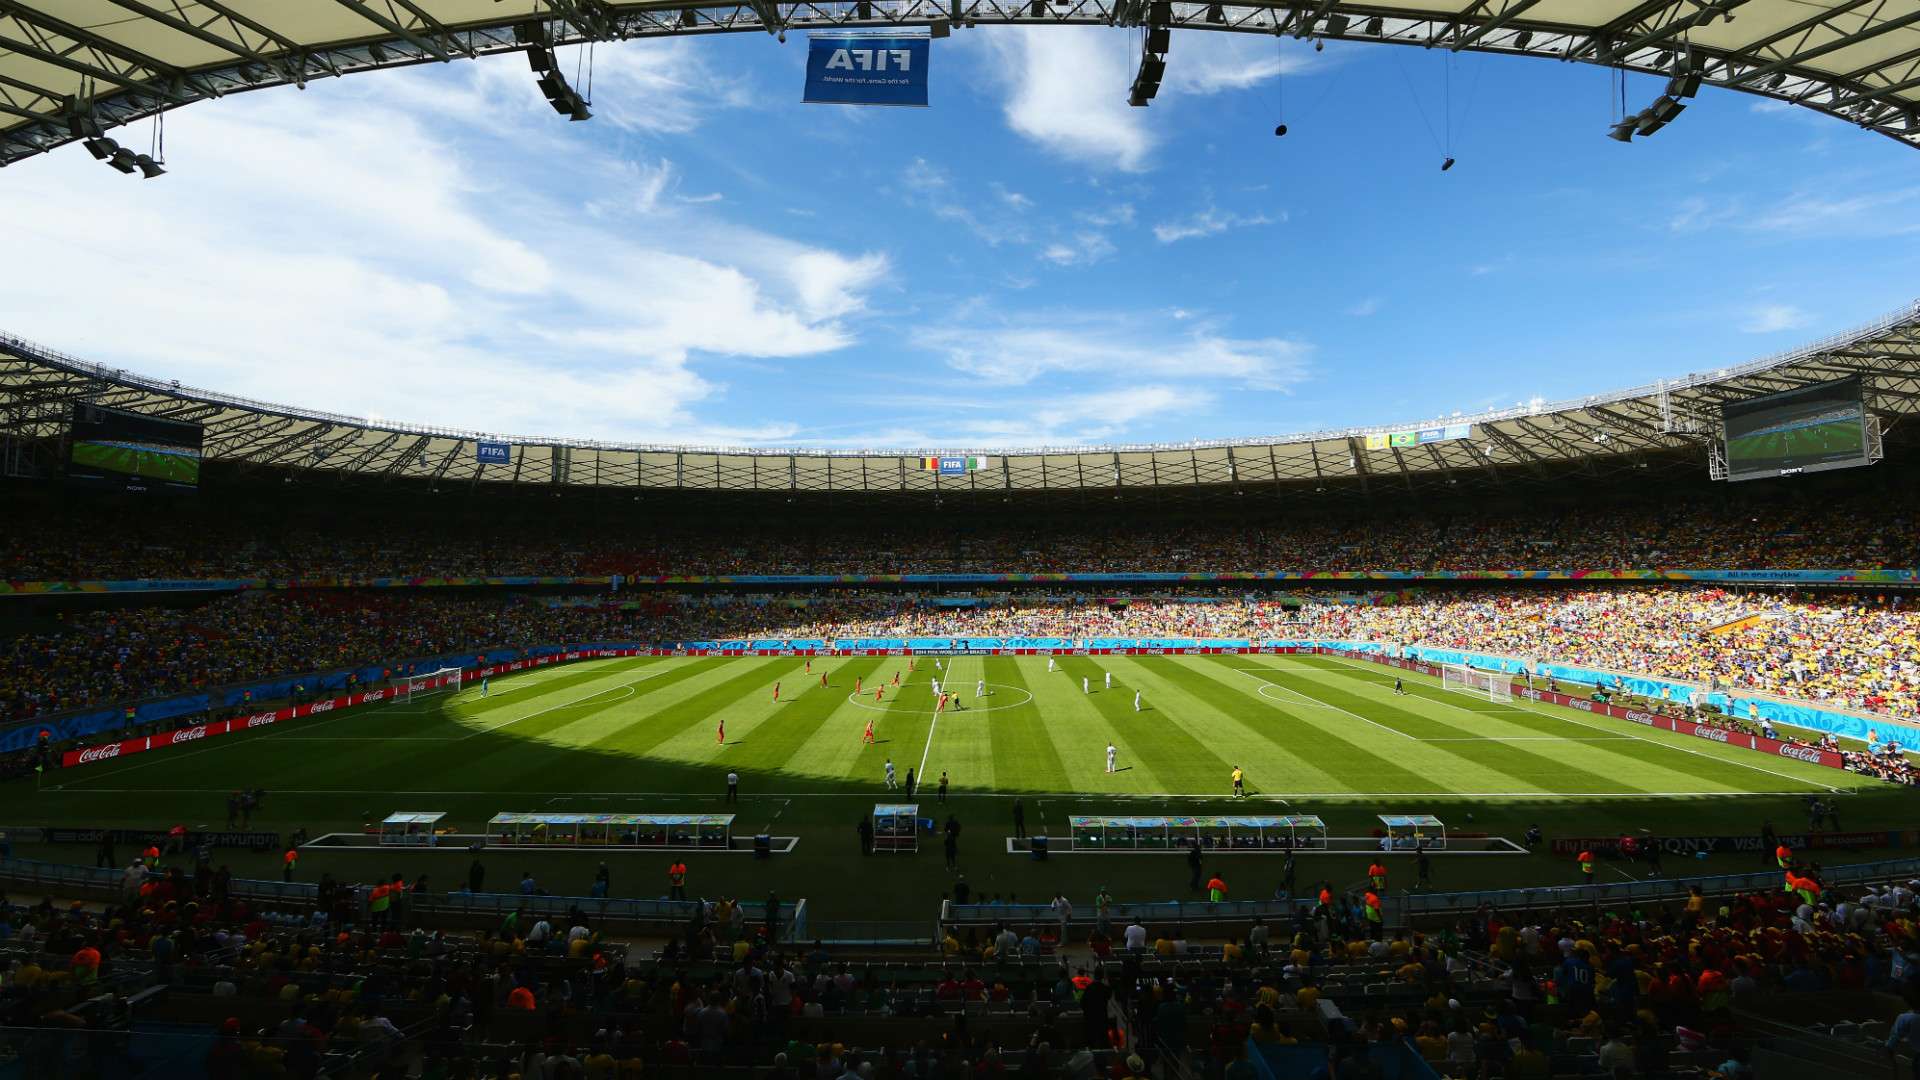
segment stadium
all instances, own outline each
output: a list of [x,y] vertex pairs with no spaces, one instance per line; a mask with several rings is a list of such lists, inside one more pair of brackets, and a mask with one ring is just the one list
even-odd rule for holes
[[[0,326],[0,876],[0,1076],[845,1077],[1889,1077],[1911,1076],[1920,1039],[1914,745],[1920,742],[1920,300],[1871,321],[1744,362],[1705,361],[1620,389],[1586,369],[1581,395],[1459,410],[1365,386],[1366,422],[1216,439],[866,444],[744,435],[734,443],[570,435],[564,409],[548,432],[463,427],[420,394],[422,422],[345,412],[313,363],[233,386],[175,378],[197,355],[152,323],[99,349]],[[1917,14],[1839,4],[1371,5],[773,3],[715,7],[554,0],[508,14],[492,3],[74,3],[0,4],[0,183],[85,151],[125,175],[164,176],[160,117],[232,95],[504,54],[529,57],[544,107],[576,121],[603,107],[554,50],[740,32],[857,50],[877,34],[918,65],[959,31],[1066,25],[1139,31],[1138,108],[1198,31],[1569,60],[1672,83],[1651,107],[1612,119],[1616,143],[1658,133],[1703,86],[1806,108],[1909,146],[1920,143]],[[889,104],[898,84],[808,68],[808,101]],[[307,333],[389,307],[370,290],[323,297]],[[992,409],[1044,411],[984,378]],[[153,124],[154,153],[130,150],[133,124]],[[813,334],[855,311],[826,302]]]

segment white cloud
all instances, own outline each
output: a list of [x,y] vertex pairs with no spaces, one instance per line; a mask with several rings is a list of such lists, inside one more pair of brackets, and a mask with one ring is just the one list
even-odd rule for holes
[[1041,251],[1041,258],[1060,266],[1083,265],[1101,261],[1116,253],[1117,248],[1105,235],[1096,231],[1078,231],[1070,237],[1047,244]]
[[937,447],[994,450],[1041,446],[1086,445],[1121,437],[1143,421],[1205,412],[1217,403],[1217,395],[1200,388],[1149,383],[1088,393],[1068,389],[1020,409],[1004,409],[992,403],[971,404],[963,397],[945,396],[929,401],[884,397],[861,402],[885,410],[927,408],[933,419],[822,437],[807,433],[810,445],[857,448],[897,447],[912,448]]
[[1345,309],[1345,314],[1354,317],[1369,317],[1380,312],[1382,305],[1382,299],[1376,296],[1369,296],[1354,303]]
[[1015,210],[1022,211],[1032,208],[1035,204],[1034,200],[1024,194],[1010,189],[1000,182],[996,181],[989,185],[996,195],[1007,205]]
[[986,38],[997,55],[993,63],[1006,72],[1010,85],[1004,112],[1013,131],[1063,157],[1099,167],[1129,171],[1144,170],[1153,143],[1140,110],[1129,107],[1125,98],[1135,72],[1138,49],[1134,34],[1093,28],[1027,28],[996,29]]
[[1152,228],[1156,239],[1164,245],[1182,240],[1215,235],[1233,229],[1263,226],[1283,221],[1286,216],[1272,217],[1264,214],[1242,215],[1221,211],[1215,207],[1209,207],[1185,218],[1161,223]]
[[[954,184],[947,170],[923,157],[916,157],[901,173],[900,182],[906,193],[906,201],[931,212],[937,219],[959,223],[990,246],[1024,243],[1030,238],[1028,228],[1015,215],[1025,208],[1007,196],[1014,193],[1001,191],[1003,201],[1012,211],[984,215],[982,204],[959,190]],[[1023,195],[1013,197],[1028,202]]]
[[1316,53],[1303,44],[1288,45],[1263,35],[1224,34],[1212,31],[1181,31],[1173,32],[1162,93],[1204,95],[1251,88],[1282,74],[1293,75],[1320,69],[1328,64],[1327,53]]
[[[54,154],[8,169],[8,197],[0,202],[0,233],[34,260],[0,260],[0,292],[9,298],[9,329],[107,363],[215,389],[322,410],[517,434],[699,441],[785,439],[793,425],[709,424],[699,408],[726,392],[701,369],[708,356],[805,357],[845,346],[855,338],[849,325],[889,267],[883,253],[822,249],[740,226],[671,197],[676,175],[667,161],[627,162],[585,142],[562,154],[524,154],[569,126],[529,112],[526,130],[510,110],[467,139],[426,128],[413,104],[422,74],[408,72],[241,98],[173,116],[170,173],[162,182],[132,183],[83,154]],[[491,76],[479,65],[442,70],[444,110],[458,114]],[[624,196],[582,208],[546,194],[612,189]]]
[[1742,332],[1761,334],[1797,329],[1806,326],[1811,320],[1811,315],[1798,307],[1790,304],[1762,304],[1749,309],[1741,326]]
[[942,356],[949,365],[995,385],[1025,385],[1049,375],[1095,372],[1124,375],[1128,379],[1176,378],[1196,382],[1222,382],[1266,390],[1286,390],[1306,377],[1310,347],[1300,342],[1277,338],[1238,340],[1224,336],[1213,326],[1197,320],[1174,328],[1152,317],[1119,313],[1050,311],[1031,313],[987,325],[955,324],[924,328],[914,335],[914,344]]

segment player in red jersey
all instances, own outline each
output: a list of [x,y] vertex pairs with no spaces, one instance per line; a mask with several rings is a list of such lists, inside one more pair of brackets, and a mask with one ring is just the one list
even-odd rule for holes
[[892,684],[897,688],[900,684],[900,675],[898,671],[894,671],[892,678]]
[[876,687],[875,699],[876,703],[883,701],[885,686]]
[[870,745],[875,743],[874,721],[870,718],[866,724],[862,743]]
[[828,685],[828,678],[827,674],[823,672],[820,682],[821,688],[826,688]]
[[718,722],[717,729],[717,744],[724,744],[725,740],[724,731],[724,718]]
[[860,676],[856,676],[856,688],[855,693],[858,694],[862,692],[861,682],[863,681]]
[[780,685],[777,681],[773,686],[772,699],[776,704],[779,701]]

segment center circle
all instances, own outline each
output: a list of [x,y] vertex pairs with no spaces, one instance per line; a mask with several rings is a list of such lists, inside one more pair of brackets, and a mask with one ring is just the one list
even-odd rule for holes
[[[890,701],[877,704],[861,699],[865,692],[855,692],[848,695],[848,702],[864,709],[886,713],[919,714],[931,712],[933,705],[911,705],[903,701]],[[1024,696],[1018,699],[981,706],[968,706],[957,711],[963,713],[983,713],[1022,706],[1034,700],[1032,693],[1023,688],[989,682],[985,684],[990,690],[1007,690]],[[998,695],[990,694],[990,699]]]

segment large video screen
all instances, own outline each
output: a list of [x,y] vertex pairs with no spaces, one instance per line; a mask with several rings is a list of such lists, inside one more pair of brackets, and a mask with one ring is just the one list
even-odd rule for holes
[[68,468],[69,479],[139,490],[193,491],[198,488],[204,431],[201,425],[173,421],[80,403],[74,407]]
[[1729,480],[1745,480],[1868,465],[1866,420],[1861,380],[1856,376],[1722,406],[1722,413]]

